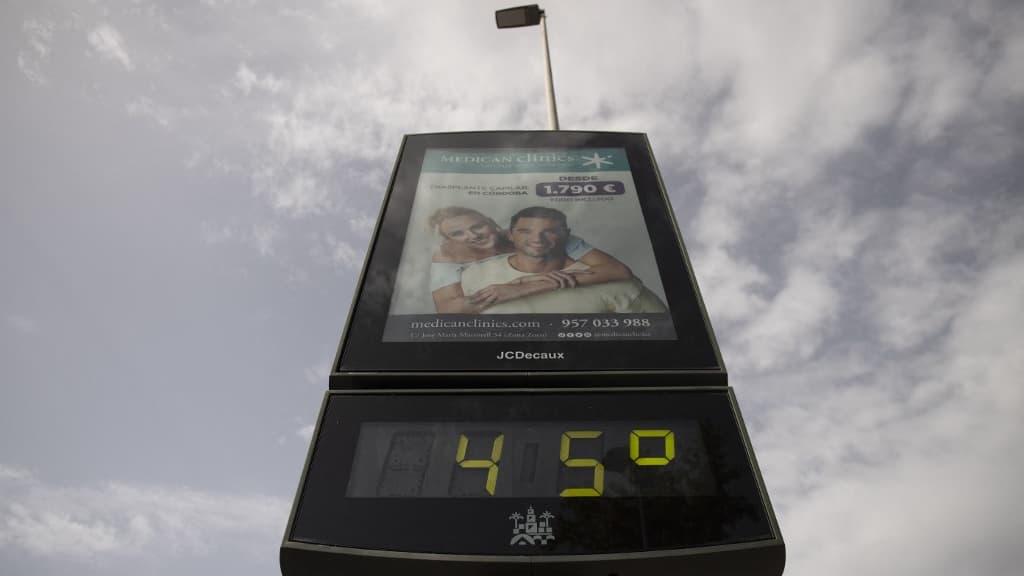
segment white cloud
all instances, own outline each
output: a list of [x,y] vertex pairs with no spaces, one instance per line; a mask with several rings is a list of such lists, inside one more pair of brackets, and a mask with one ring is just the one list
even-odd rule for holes
[[[976,451],[954,452],[935,457],[913,453],[884,469],[872,469],[856,472],[846,477],[838,474],[789,514],[787,536],[790,546],[801,546],[801,565],[786,573],[843,575],[864,574],[968,574],[1009,575],[1016,572],[1022,559],[1014,540],[1024,527],[1021,506],[990,497],[994,493],[1009,494],[1015,491],[1015,468],[986,447]],[[820,529],[822,522],[842,525],[842,532]],[[923,538],[906,537],[915,533],[927,536]]]
[[252,241],[256,247],[260,255],[266,257],[274,254],[274,248],[277,242],[281,239],[282,235],[281,228],[272,222],[267,224],[254,224],[252,228]]
[[852,56],[850,60],[837,63],[837,67],[824,77],[812,107],[813,111],[805,121],[808,125],[802,129],[812,141],[802,143],[825,153],[841,152],[855,145],[864,131],[882,125],[892,116],[900,101],[900,91],[904,83],[889,55],[879,48],[868,48],[863,53]]
[[29,317],[18,314],[8,316],[7,324],[17,331],[24,334],[32,334],[38,332],[38,326],[36,321]]
[[308,442],[312,439],[312,437],[315,427],[314,425],[310,424],[302,427],[295,432],[296,436]]
[[[756,307],[747,307],[746,321],[736,331],[734,342],[738,358],[729,365],[743,372],[771,370],[806,362],[821,350],[827,336],[840,332],[843,315],[853,302],[843,302],[844,284],[849,288],[849,282],[843,278],[843,272],[851,269],[850,263],[859,257],[867,240],[878,231],[879,222],[875,213],[854,217],[837,189],[828,191],[837,195],[833,201],[807,201],[792,214],[796,221],[795,236],[783,253],[781,259],[783,279],[781,289],[770,298],[757,296]],[[732,285],[731,299],[755,298],[743,288],[744,279],[741,275],[739,280],[729,279],[722,282]],[[727,316],[731,321],[745,317],[734,313]]]
[[[1014,136],[1007,134],[998,109],[972,105],[971,95],[995,82],[1008,89],[998,103],[1012,101],[1013,83],[1003,70],[1015,42],[992,44],[977,40],[980,31],[1001,28],[1006,39],[1024,22],[1019,11],[977,10],[988,4],[942,4],[923,18],[885,1],[849,5],[798,0],[764,6],[733,2],[703,2],[695,5],[699,85],[722,86],[721,97],[707,118],[709,135],[694,163],[704,193],[689,242],[709,312],[737,356],[728,365],[746,371],[768,370],[811,359],[831,338],[870,329],[893,352],[910,350],[943,333],[969,287],[970,261],[984,241],[976,229],[997,217],[972,209],[973,187],[965,178],[969,166],[990,166],[1013,155]],[[959,135],[955,163],[921,159],[902,181],[888,172],[920,151],[908,148],[930,142],[964,119],[971,119],[971,132]],[[849,190],[838,175],[845,164],[871,157],[879,149],[909,155],[866,162]],[[877,187],[889,188],[885,211],[865,213],[859,196],[884,197]],[[892,141],[863,139],[871,132],[892,133]],[[986,81],[985,60],[997,63]],[[963,200],[949,201],[947,196],[962,189]],[[841,208],[838,219],[823,210]]]
[[251,93],[254,89],[259,89],[273,94],[281,91],[284,87],[284,82],[269,73],[260,76],[250,68],[247,64],[243,62],[239,66],[235,75],[235,86],[242,92],[247,95]]
[[[703,194],[690,241],[694,264],[790,550],[787,574],[1015,574],[1024,557],[1012,538],[1023,530],[1024,505],[1014,496],[1020,465],[1008,455],[1024,450],[1024,394],[1019,326],[1024,322],[1024,236],[1016,177],[1005,175],[1019,152],[1012,130],[1019,62],[1011,60],[1021,11],[998,8],[974,21],[945,3],[933,14],[853,14],[848,27],[815,40],[813,28],[839,21],[827,14],[849,9],[822,2],[798,14],[793,3],[773,4],[778,20],[754,9],[744,33],[745,17],[733,3],[698,4],[697,17],[720,17],[720,29],[701,26],[703,80],[719,79],[725,100],[709,117],[711,136],[694,162]],[[815,22],[794,28],[781,20]]]
[[134,65],[132,59],[128,53],[121,35],[116,28],[106,22],[97,26],[90,31],[88,35],[88,42],[96,51],[103,58],[117,62],[122,65],[125,70],[130,71],[134,69]]
[[894,105],[899,94],[891,88],[894,73],[874,51],[859,56],[857,51],[870,44],[870,38],[890,21],[890,1],[849,4],[797,0],[767,4],[740,2],[698,2],[695,8],[697,43],[701,79],[710,84],[728,86],[728,94],[710,140],[710,150],[749,158],[768,157],[785,163],[776,169],[806,169],[818,152],[815,141],[836,147]]
[[[214,223],[206,220],[200,223],[200,237],[204,243],[211,245],[232,244],[250,247],[263,258],[276,256],[278,247],[287,242],[287,235],[284,229],[275,221],[255,222],[246,227],[235,222],[231,223]],[[307,274],[302,270],[289,270],[288,275],[289,280],[294,283],[303,283],[307,278]]]
[[1024,61],[1024,15],[1016,14],[1001,14],[996,23],[997,29],[994,34],[1000,38],[1004,48],[1002,52],[986,77],[982,94],[988,102],[999,104],[1017,103],[1024,98],[1024,74],[1021,69]]
[[717,325],[749,318],[762,310],[767,304],[765,297],[758,293],[757,289],[768,282],[769,277],[754,265],[744,259],[735,257],[727,249],[717,248],[695,253],[693,260],[695,269],[700,271],[698,281],[713,323]]
[[907,58],[906,72],[912,80],[910,87],[910,96],[903,110],[901,121],[907,128],[913,130],[918,140],[927,141],[939,136],[949,123],[971,105],[973,94],[981,78],[981,72],[976,62],[972,63],[960,25],[941,13],[925,17],[911,29],[918,35]]
[[1024,316],[1024,256],[1001,259],[983,272],[957,310],[949,335],[931,353],[884,361],[876,354],[843,385],[836,387],[834,363],[794,367],[783,374],[740,384],[758,397],[777,396],[762,407],[755,432],[759,458],[772,491],[788,546],[795,552],[786,574],[1012,574],[1024,559],[1024,552],[1014,542],[1024,525],[1024,502],[1015,497],[1020,465],[1011,455],[1024,451],[1024,388],[1018,384],[1024,365],[1018,332]]
[[40,66],[39,61],[30,57],[24,52],[19,52],[17,59],[19,68],[29,80],[35,84],[40,85],[46,83],[46,77],[42,72]]
[[107,562],[119,557],[165,558],[183,556],[202,556],[229,548],[244,554],[263,554],[259,547],[273,549],[287,518],[289,503],[282,499],[258,495],[217,494],[185,488],[117,483],[94,486],[77,487],[48,484],[25,472],[0,466],[0,548],[42,557]]
[[788,272],[785,285],[764,310],[745,326],[738,336],[739,345],[737,367],[743,369],[767,370],[808,360],[820,347],[828,324],[837,317],[839,302],[839,293],[825,275],[810,268],[797,268]]
[[22,28],[28,38],[29,43],[34,52],[41,58],[47,58],[51,51],[51,47],[53,39],[54,23],[48,20],[29,19],[23,22]]
[[23,468],[13,467],[2,464],[0,464],[0,482],[7,481],[26,481],[32,478],[31,472]]
[[331,371],[334,357],[332,352],[327,352],[314,364],[306,367],[303,372],[305,378],[307,382],[321,388],[326,385]]
[[363,253],[357,250],[350,244],[344,240],[339,239],[332,234],[327,234],[325,238],[331,260],[334,265],[346,269],[356,269],[362,264]]
[[[280,225],[273,221],[251,224],[247,230],[243,229],[238,224],[214,223],[207,220],[200,223],[200,237],[204,243],[212,245],[233,243],[253,247],[261,257],[274,256],[277,247],[286,237],[285,233]],[[295,272],[296,275],[302,272]]]
[[376,218],[365,212],[360,211],[349,217],[348,221],[351,231],[360,236],[364,237],[368,237],[376,224]]
[[218,225],[204,220],[200,225],[200,234],[203,241],[208,244],[219,244],[231,241],[236,237],[237,233],[232,227],[225,224]]
[[867,241],[879,232],[880,218],[875,211],[854,216],[842,191],[835,189],[823,189],[822,193],[835,196],[825,201],[810,202],[796,214],[798,218],[798,236],[786,257],[791,264],[810,266],[830,274],[834,273],[837,267],[857,257]]
[[[991,428],[994,435],[1011,442],[1024,439],[1024,424],[1019,417],[1024,406],[1024,386],[1019,386],[1019,375],[1024,373],[1024,355],[1020,354],[1020,326],[1024,325],[1024,252],[1018,250],[1009,256],[997,259],[983,275],[954,319],[946,352],[950,369],[947,379],[965,394],[970,401],[970,406],[994,418],[968,424],[980,423],[982,428]],[[1016,228],[1013,233],[1017,237],[1018,246],[1024,245],[1024,229]]]
[[284,213],[294,216],[301,216],[321,213],[329,209],[330,201],[327,192],[315,176],[303,173],[295,175],[286,181],[283,186],[275,187],[274,192],[274,208]]
[[152,99],[147,97],[140,97],[127,104],[126,109],[129,116],[146,118],[154,122],[162,128],[167,129],[171,128],[176,119],[182,114],[169,107],[161,105],[156,102]]
[[29,49],[18,51],[17,61],[19,68],[32,83],[39,85],[46,83],[47,79],[42,69],[48,64],[52,50],[54,23],[48,20],[28,19],[22,23],[22,30],[29,45]]
[[979,241],[972,230],[980,214],[973,214],[962,205],[918,195],[911,198],[906,208],[893,213],[886,224],[889,232],[886,243],[869,256],[865,272],[876,279],[873,302],[865,309],[877,327],[880,340],[891,348],[906,349],[917,345],[945,329],[955,313],[957,305],[964,297],[972,282],[972,272],[950,258],[957,253],[974,249]]

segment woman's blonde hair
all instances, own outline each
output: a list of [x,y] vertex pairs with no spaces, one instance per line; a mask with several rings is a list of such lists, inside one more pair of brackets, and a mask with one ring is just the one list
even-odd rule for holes
[[445,219],[461,216],[478,216],[490,222],[496,229],[500,229],[494,220],[480,212],[474,209],[458,206],[449,206],[438,209],[429,217],[428,222],[429,228],[443,237],[444,235],[439,228],[441,224]]

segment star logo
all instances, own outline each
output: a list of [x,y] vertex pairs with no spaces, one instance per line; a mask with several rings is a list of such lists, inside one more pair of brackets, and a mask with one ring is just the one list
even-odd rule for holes
[[600,170],[603,164],[613,165],[613,162],[607,159],[611,157],[601,157],[596,151],[592,156],[588,157],[581,157],[584,159],[583,166],[591,165]]

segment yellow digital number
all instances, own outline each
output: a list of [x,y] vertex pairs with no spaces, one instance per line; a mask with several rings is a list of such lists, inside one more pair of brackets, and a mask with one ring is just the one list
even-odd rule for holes
[[484,468],[488,469],[487,478],[485,486],[486,490],[490,495],[494,495],[498,471],[498,465],[501,456],[503,445],[504,435],[500,434],[496,437],[492,445],[491,452],[491,458],[488,460],[465,460],[468,447],[469,439],[465,434],[460,434],[457,450],[456,460],[460,467],[471,469],[480,469]]
[[572,439],[589,439],[601,437],[602,432],[596,431],[565,431],[561,437],[560,459],[569,468],[582,467],[590,467],[594,468],[593,487],[587,487],[567,488],[561,491],[560,497],[598,496],[603,495],[604,481],[604,467],[598,460],[590,458],[570,458],[570,445]]
[[[645,430],[634,430],[630,432],[629,447],[630,459],[640,466],[664,466],[674,459],[675,455],[675,448],[674,433],[670,430],[655,430],[657,429]],[[664,456],[650,457],[640,457],[640,438],[664,438]]]

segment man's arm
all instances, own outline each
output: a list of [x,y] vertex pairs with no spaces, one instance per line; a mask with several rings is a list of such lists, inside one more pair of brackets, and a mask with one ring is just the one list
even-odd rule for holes
[[[530,281],[504,283],[506,284],[492,284],[476,292],[469,297],[469,302],[481,309],[512,300],[555,290],[561,286],[558,280],[548,275],[548,274],[532,276]],[[568,282],[569,278],[562,281]]]
[[587,269],[578,269],[562,270],[540,274],[534,274],[522,277],[517,282],[526,283],[540,281],[551,280],[557,283],[552,289],[590,286],[609,282],[629,280],[633,278],[631,270],[616,258],[596,248],[590,250],[580,258],[579,262],[586,265]]

